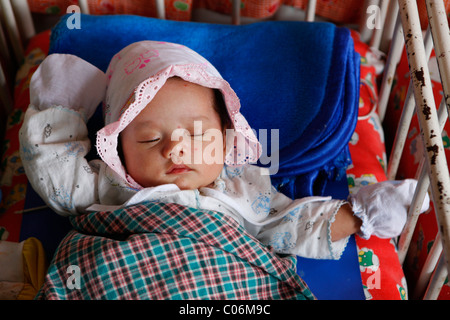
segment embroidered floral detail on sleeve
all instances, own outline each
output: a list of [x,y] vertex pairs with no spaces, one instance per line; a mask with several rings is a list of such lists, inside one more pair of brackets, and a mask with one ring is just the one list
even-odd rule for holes
[[21,156],[23,160],[28,161],[32,161],[36,155],[37,154],[36,147],[28,143],[22,143],[21,146]]
[[52,201],[53,201],[63,208],[68,210],[72,210],[74,208],[72,198],[70,194],[67,190],[65,190],[64,186],[59,187],[61,188],[53,188],[53,192],[50,197]]
[[261,195],[257,197],[252,204],[252,208],[256,214],[265,214],[269,212],[270,212],[270,199],[268,196],[264,195]]
[[273,235],[272,239],[269,243],[269,245],[273,247],[276,251],[280,252],[281,251],[286,251],[291,248],[293,248],[295,244],[292,240],[292,234],[289,232],[278,232]]
[[301,219],[302,215],[300,213],[302,207],[303,209],[303,205],[296,207],[290,211],[283,217],[282,221],[285,222],[294,222],[300,219]]
[[67,142],[69,143],[65,143],[66,152],[68,156],[77,157],[82,153],[85,151],[84,146],[78,142]]

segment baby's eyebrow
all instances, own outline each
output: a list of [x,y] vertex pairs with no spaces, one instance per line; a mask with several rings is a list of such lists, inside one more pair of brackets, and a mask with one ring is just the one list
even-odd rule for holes
[[[155,129],[156,126],[161,125],[163,126],[164,124],[160,122],[156,121],[153,121],[156,119],[146,119],[148,120],[143,120],[139,122],[137,122],[135,126],[135,130],[142,130]],[[195,121],[205,122],[209,122],[211,121],[210,117],[203,115],[193,115],[185,117],[186,121],[186,124],[191,125],[193,125]]]
[[186,118],[192,121],[198,121],[209,120],[211,119],[207,116],[203,115],[192,115],[194,116],[189,116]]
[[144,120],[146,121],[141,121],[136,123],[135,128],[137,130],[153,128],[155,125],[155,123],[151,120]]

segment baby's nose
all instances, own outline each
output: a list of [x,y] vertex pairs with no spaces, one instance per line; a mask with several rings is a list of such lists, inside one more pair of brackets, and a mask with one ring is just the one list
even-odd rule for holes
[[186,142],[185,142],[183,138],[181,141],[175,141],[171,140],[167,141],[167,142],[163,151],[163,154],[165,158],[170,159],[176,164],[178,164],[182,163],[183,158],[187,156],[189,152],[189,148]]

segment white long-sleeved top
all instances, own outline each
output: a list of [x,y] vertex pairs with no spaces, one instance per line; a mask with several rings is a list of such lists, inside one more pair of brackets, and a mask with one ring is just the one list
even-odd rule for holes
[[292,200],[275,189],[272,185],[268,174],[262,172],[263,168],[251,165],[234,168],[225,166],[221,174],[216,180],[213,188],[201,188],[197,190],[180,190],[177,186],[172,184],[138,190],[131,188],[122,180],[101,160],[86,161],[85,157],[90,148],[87,127],[82,113],[58,105],[40,112],[31,104],[26,112],[23,125],[20,131],[21,156],[28,179],[35,190],[53,210],[62,215],[80,214],[90,210],[106,210],[131,205],[145,201],[173,202],[195,208],[219,211],[233,217],[253,235],[265,244],[270,245],[278,252],[295,254],[304,257],[322,259],[338,259],[345,248],[348,239],[332,242],[330,236],[330,227],[338,210],[343,202],[325,197],[314,197]]
[[[314,197],[292,200],[273,187],[266,169],[251,165],[246,165],[236,168],[225,166],[211,189],[206,187],[195,190],[180,190],[176,185],[171,184],[137,190],[131,187],[101,160],[93,160],[88,162],[85,158],[91,147],[86,124],[87,119],[101,99],[101,94],[89,101],[86,90],[93,92],[101,91],[95,86],[101,86],[98,80],[92,81],[90,86],[82,85],[87,73],[92,71],[89,65],[77,83],[72,77],[68,86],[61,86],[58,98],[52,101],[52,83],[58,82],[57,75],[47,76],[42,69],[34,76],[30,85],[30,105],[25,115],[23,125],[19,134],[21,158],[28,178],[34,189],[53,210],[62,215],[72,215],[81,214],[91,210],[108,210],[148,201],[179,204],[195,208],[218,211],[234,218],[254,236],[265,244],[273,247],[277,252],[294,254],[308,258],[325,259],[339,259],[346,246],[348,238],[332,242],[330,228],[340,207],[344,202],[340,200],[333,200],[329,197]],[[81,107],[87,100],[90,105],[85,108]],[[96,79],[95,71],[90,79]]]

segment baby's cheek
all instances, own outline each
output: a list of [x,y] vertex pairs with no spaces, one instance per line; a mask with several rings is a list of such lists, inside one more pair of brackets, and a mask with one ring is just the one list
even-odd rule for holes
[[213,142],[204,142],[204,146],[202,152],[203,153],[202,157],[205,164],[222,164],[223,166],[224,160],[224,150],[223,143],[215,141],[211,141]]

